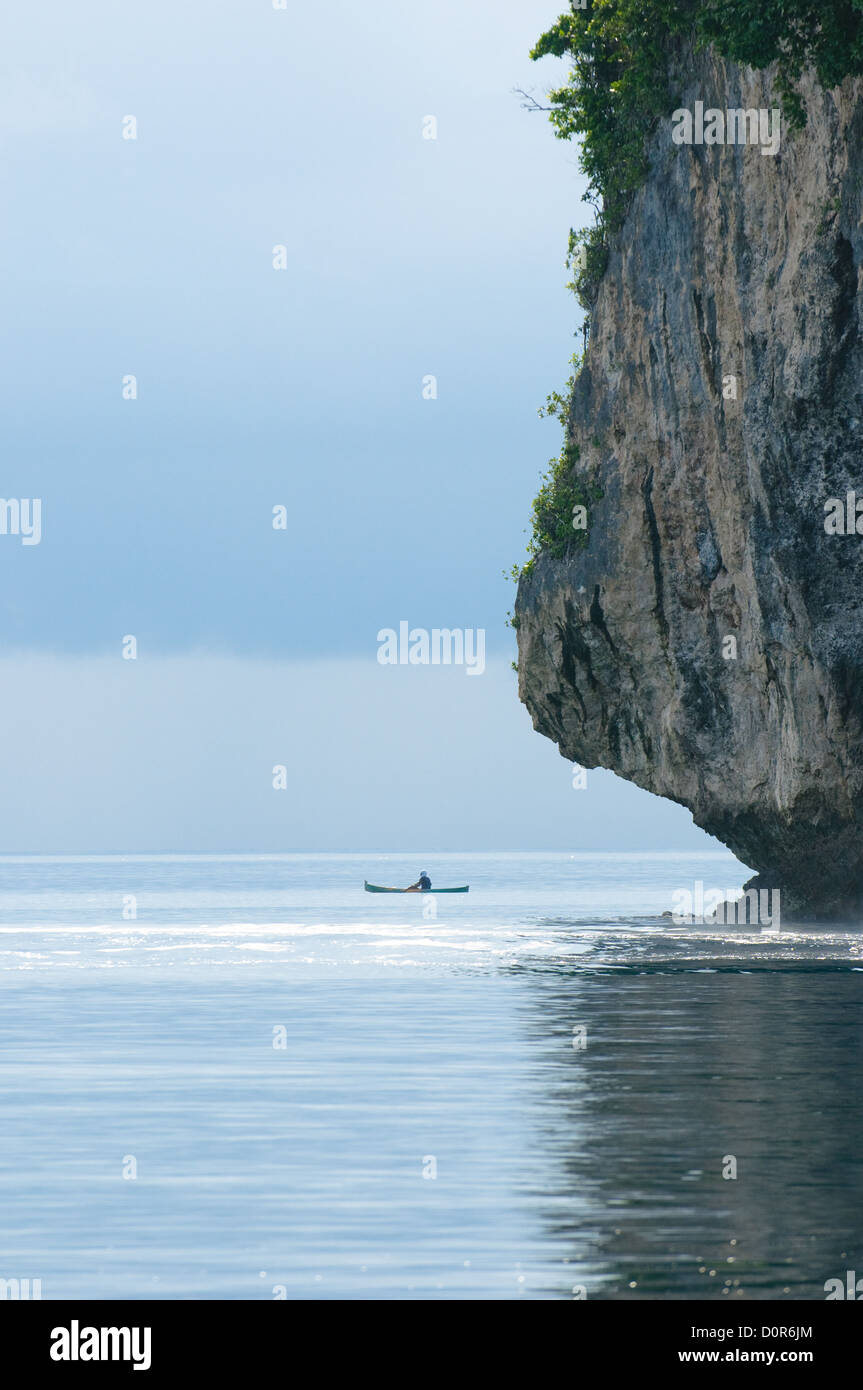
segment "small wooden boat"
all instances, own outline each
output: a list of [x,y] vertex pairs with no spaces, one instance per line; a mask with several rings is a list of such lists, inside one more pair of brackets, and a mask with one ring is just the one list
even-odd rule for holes
[[379,886],[364,881],[364,890],[373,893],[420,893],[426,891],[433,894],[446,893],[465,893],[469,891],[469,885],[447,888],[432,888],[428,890]]

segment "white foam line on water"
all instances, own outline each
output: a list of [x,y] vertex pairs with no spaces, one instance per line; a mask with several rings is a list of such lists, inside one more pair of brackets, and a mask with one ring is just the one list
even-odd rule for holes
[[[24,936],[31,935],[109,935],[135,937],[171,935],[188,935],[231,936],[241,934],[306,934],[313,935],[374,934],[401,930],[408,934],[416,934],[416,925],[409,922],[394,924],[390,922],[362,923],[327,923],[315,924],[286,922],[257,924],[235,923],[224,925],[194,924],[164,924],[144,925],[136,923],[126,924],[121,923],[64,925],[30,923],[21,925],[0,927],[0,935]],[[476,930],[476,924],[470,924],[472,930]]]

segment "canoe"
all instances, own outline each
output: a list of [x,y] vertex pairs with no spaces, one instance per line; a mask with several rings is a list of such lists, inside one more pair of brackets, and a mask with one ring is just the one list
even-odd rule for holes
[[449,888],[433,888],[428,890],[414,889],[407,889],[374,885],[364,881],[364,887],[365,891],[373,893],[403,893],[414,892],[419,893],[427,891],[433,894],[446,893],[463,893],[469,891],[469,885]]

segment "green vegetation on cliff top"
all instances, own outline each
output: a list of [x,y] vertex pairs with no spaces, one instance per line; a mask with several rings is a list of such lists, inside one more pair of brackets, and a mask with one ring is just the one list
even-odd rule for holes
[[845,76],[863,74],[863,0],[586,0],[582,9],[575,0],[539,40],[529,56],[570,56],[573,65],[566,85],[549,93],[551,120],[558,138],[582,137],[581,165],[589,183],[585,198],[596,206],[597,225],[570,236],[570,261],[576,261],[575,291],[586,308],[592,302],[607,261],[608,236],[620,226],[632,194],[647,173],[645,142],[659,117],[672,114],[666,61],[668,37],[689,36],[698,47],[712,45],[723,57],[760,69],[777,62],[777,88],[788,121],[799,127],[805,120],[796,85],[804,69],[811,65],[824,87],[837,86]]
[[[585,310],[591,307],[608,260],[609,237],[621,226],[632,194],[648,173],[646,142],[658,119],[673,109],[667,67],[669,38],[688,36],[698,48],[711,45],[724,57],[758,69],[777,63],[776,88],[788,122],[799,128],[806,118],[796,86],[805,68],[812,67],[823,86],[831,89],[849,75],[863,75],[863,0],[585,0],[583,9],[576,1],[539,40],[529,56],[570,56],[573,65],[566,85],[549,93],[550,120],[559,139],[581,137],[580,164],[589,184],[585,197],[596,209],[595,225],[570,234],[567,264],[574,274],[571,286]],[[558,459],[552,460],[533,505],[527,564],[513,568],[513,578],[531,570],[535,556],[544,551],[560,558],[587,541],[587,532],[572,529],[573,508],[602,496],[595,483],[576,473],[580,452],[569,439],[568,416],[574,376],[567,383],[567,396],[553,392],[541,414],[555,414],[564,426],[564,443]]]

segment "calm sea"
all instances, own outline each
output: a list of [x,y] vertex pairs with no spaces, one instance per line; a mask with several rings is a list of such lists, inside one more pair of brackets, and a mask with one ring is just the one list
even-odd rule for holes
[[[855,930],[678,927],[661,915],[681,888],[738,888],[748,874],[728,854],[478,854],[428,855],[2,857],[0,865],[0,1278],[42,1279],[42,1298],[541,1298],[824,1299],[824,1281],[863,1269],[863,1128],[859,1084],[863,1037],[863,937]],[[424,868],[437,886],[470,882],[470,894],[424,898],[365,895],[362,881],[407,884]]]

